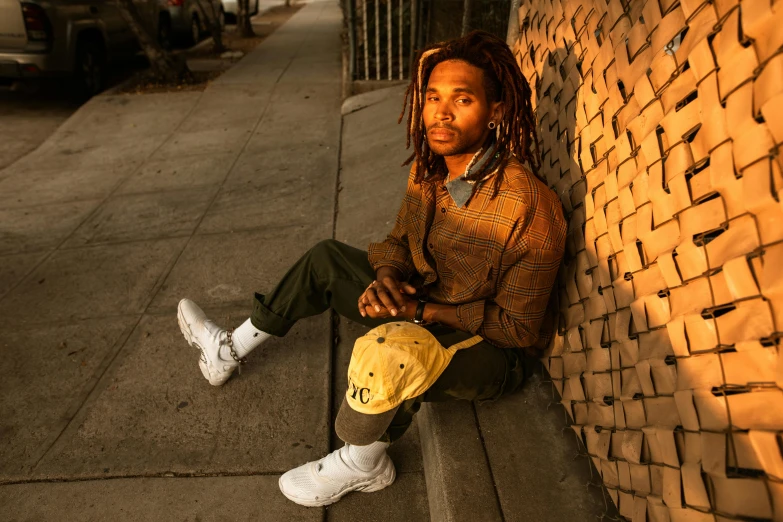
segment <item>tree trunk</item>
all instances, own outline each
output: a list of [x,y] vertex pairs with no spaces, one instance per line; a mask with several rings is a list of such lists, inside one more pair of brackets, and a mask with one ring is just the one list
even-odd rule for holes
[[116,4],[122,16],[137,38],[139,44],[149,61],[152,73],[160,82],[179,82],[189,79],[191,75],[184,58],[174,55],[160,46],[156,38],[152,37],[144,24],[136,6],[132,0],[116,0]]
[[213,52],[219,54],[225,51],[226,49],[222,41],[222,34],[223,28],[220,22],[220,16],[219,9],[216,5],[216,0],[209,0],[207,1],[211,13],[207,14],[201,2],[197,2],[203,18],[207,23],[207,25],[213,40]]
[[238,34],[242,38],[249,38],[255,36],[250,19],[249,4],[249,0],[238,0],[237,27]]

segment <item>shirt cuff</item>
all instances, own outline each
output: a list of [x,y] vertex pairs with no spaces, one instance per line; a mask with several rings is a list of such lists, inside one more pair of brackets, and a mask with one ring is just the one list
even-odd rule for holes
[[457,306],[457,317],[460,323],[466,331],[476,334],[483,323],[484,317],[485,300],[481,300],[463,304]]
[[411,271],[406,264],[395,260],[381,260],[370,264],[375,272],[382,267],[388,266],[397,269],[402,275],[402,281],[408,281],[411,275]]

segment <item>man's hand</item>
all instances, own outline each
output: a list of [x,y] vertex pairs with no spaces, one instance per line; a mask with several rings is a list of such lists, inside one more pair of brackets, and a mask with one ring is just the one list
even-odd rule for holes
[[411,296],[416,294],[416,288],[406,282],[400,282],[401,274],[395,269],[391,267],[381,267],[376,273],[376,279],[365,291],[359,299],[358,306],[360,313],[363,317],[380,318],[392,316],[397,317],[400,313],[415,314],[415,300]]
[[[398,311],[396,317],[407,320],[412,320],[414,316],[418,301],[415,299],[405,294],[402,294],[403,304]],[[379,319],[393,317],[389,309],[385,307],[381,307],[380,311],[376,312],[374,306],[368,304],[363,307],[360,303],[359,307],[360,311],[364,317],[369,317],[375,319]]]

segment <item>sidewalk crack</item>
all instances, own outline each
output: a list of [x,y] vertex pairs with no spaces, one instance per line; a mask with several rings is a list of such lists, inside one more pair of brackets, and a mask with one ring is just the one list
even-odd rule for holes
[[473,411],[475,422],[483,452],[484,452],[485,461],[489,472],[498,509],[502,522],[505,522],[505,516],[502,504],[500,500],[496,481],[487,450],[485,441],[481,427],[475,402],[471,402],[471,407]]

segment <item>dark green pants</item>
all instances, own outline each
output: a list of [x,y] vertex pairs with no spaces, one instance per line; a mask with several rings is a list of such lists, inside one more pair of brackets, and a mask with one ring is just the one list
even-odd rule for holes
[[[256,294],[251,320],[256,328],[276,336],[284,336],[297,320],[322,313],[331,308],[344,317],[371,328],[396,319],[392,318],[379,320],[361,316],[357,308],[358,299],[375,277],[366,252],[332,240],[320,242],[297,261],[284,276],[275,289],[266,295]],[[458,399],[473,400],[492,400],[516,390],[524,380],[523,351],[518,349],[501,349],[484,341],[473,347],[457,351],[450,364],[428,391],[422,395],[404,402],[393,419],[383,439],[392,442],[400,438],[410,425],[422,402],[434,402]],[[434,325],[429,328],[443,346],[448,347],[473,335],[440,325]]]

